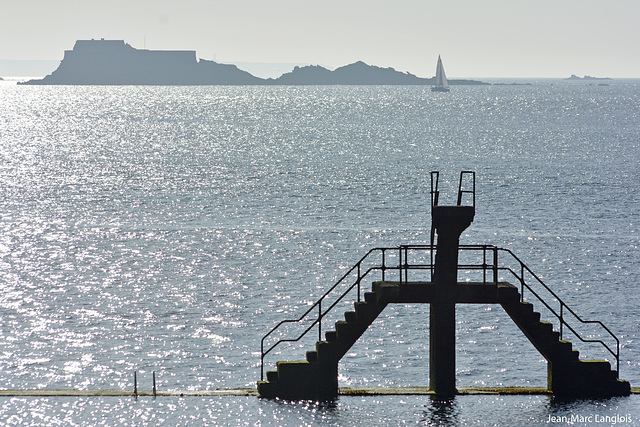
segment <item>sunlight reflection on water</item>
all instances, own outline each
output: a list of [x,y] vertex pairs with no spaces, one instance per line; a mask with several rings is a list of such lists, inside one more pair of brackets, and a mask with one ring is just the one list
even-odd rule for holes
[[[634,317],[639,300],[626,290],[638,270],[638,86],[582,87],[472,87],[455,89],[449,97],[433,97],[421,87],[1,87],[0,107],[0,206],[0,375],[6,388],[132,388],[134,370],[146,381],[154,370],[161,388],[181,390],[254,387],[259,375],[259,341],[267,329],[286,317],[295,317],[372,247],[429,241],[428,170],[442,170],[443,197],[453,197],[459,169],[476,169],[479,178],[477,219],[463,237],[464,243],[487,243],[510,247],[581,314],[604,321],[623,338],[622,378],[640,383],[640,362],[633,359],[640,327]],[[546,363],[502,311],[478,306],[458,309],[458,382],[462,385],[545,386]],[[428,307],[391,306],[341,362],[341,382],[353,387],[423,385],[428,381]],[[117,413],[122,401],[82,399],[49,403],[64,418],[64,405],[98,406]],[[238,413],[238,406],[275,410],[269,402],[220,401]],[[42,406],[47,399],[18,399],[7,405]],[[352,403],[333,422],[372,403]],[[146,421],[157,403],[139,408]],[[293,411],[309,423],[319,422],[298,409]],[[383,409],[396,414],[392,398]]]

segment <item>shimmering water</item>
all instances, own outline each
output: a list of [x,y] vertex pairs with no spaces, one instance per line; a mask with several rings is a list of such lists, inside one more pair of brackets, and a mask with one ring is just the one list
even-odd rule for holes
[[[509,247],[584,318],[604,321],[621,340],[621,377],[640,385],[640,299],[636,284],[640,269],[640,81],[625,80],[602,86],[543,80],[532,86],[457,87],[443,96],[418,87],[26,87],[3,82],[0,92],[0,389],[132,389],[135,370],[141,387],[151,389],[151,373],[155,370],[160,390],[188,390],[253,387],[260,374],[260,338],[281,320],[298,316],[372,247],[429,242],[429,170],[440,170],[443,198],[453,201],[459,170],[476,170],[478,177],[476,218],[461,241]],[[640,424],[638,397],[562,403],[543,396],[464,396],[447,405],[422,397],[342,397],[333,405],[286,404],[251,398],[3,398],[0,402],[0,420],[9,423],[151,424],[168,423],[331,425],[421,423],[537,424],[556,414],[632,414]],[[458,386],[545,386],[547,364],[500,308],[486,305],[458,307]],[[343,360],[340,366],[341,386],[419,386],[428,385],[428,306],[390,306]],[[609,357],[598,349],[575,345],[587,359]],[[307,348],[283,350],[283,359],[302,359]]]

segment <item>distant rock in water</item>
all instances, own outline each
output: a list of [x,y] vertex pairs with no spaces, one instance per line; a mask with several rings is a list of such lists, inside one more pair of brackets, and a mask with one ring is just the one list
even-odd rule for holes
[[283,74],[282,76],[276,79],[268,79],[268,82],[272,84],[287,85],[308,85],[312,84],[323,85],[328,85],[333,84],[333,78],[332,71],[320,66],[312,66],[298,67],[297,65],[291,72]]
[[574,74],[573,74],[568,78],[565,80],[612,80],[611,78],[605,77],[604,78],[594,77],[586,75],[582,78],[581,78]]
[[[338,68],[334,71],[318,66],[295,67],[293,71],[285,74],[276,79],[268,79],[269,84],[286,85],[434,85],[434,78],[420,78],[412,74],[399,72],[392,68],[383,68],[369,65],[359,60],[358,62]],[[473,85],[483,85],[488,83],[470,80],[449,80],[449,84],[454,85],[468,84]]]
[[195,51],[158,51],[135,49],[121,40],[78,40],[72,51],[65,51],[65,55],[58,68],[51,74],[40,80],[32,80],[22,83],[32,85],[233,85],[262,84],[263,80],[239,69],[234,65],[229,65],[203,60],[197,61]]
[[[222,64],[203,59],[197,60],[195,51],[156,51],[134,48],[122,40],[77,40],[72,51],[65,51],[64,57],[57,69],[44,78],[18,83],[28,85],[433,85],[434,78],[420,78],[412,74],[397,71],[392,68],[384,68],[368,65],[360,61],[331,71],[320,66],[295,67],[293,71],[287,73],[276,79],[261,79],[230,64]],[[489,84],[471,80],[449,80],[449,85],[484,85]]]
[[361,61],[338,68],[334,72],[319,66],[296,67],[292,72],[287,73],[276,79],[270,79],[271,84],[292,85],[421,85],[432,84],[433,79],[429,79],[419,78],[411,74],[398,72],[392,68],[382,68],[368,65]]

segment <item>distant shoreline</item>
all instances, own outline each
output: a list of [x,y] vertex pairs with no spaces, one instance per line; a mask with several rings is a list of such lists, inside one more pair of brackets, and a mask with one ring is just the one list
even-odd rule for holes
[[[318,65],[287,63],[222,63],[196,58],[195,51],[155,51],[133,48],[122,40],[78,40],[73,50],[65,51],[63,61],[45,60],[0,60],[0,82],[16,81],[20,84],[35,85],[211,85],[433,85],[435,78],[421,78],[410,73],[369,65],[361,61],[331,70]],[[608,77],[578,76],[573,74],[569,77],[486,77],[482,79],[501,82],[488,82],[470,78],[449,79],[450,85],[524,85],[532,85],[531,81],[558,80],[605,84],[615,79]],[[639,78],[616,78],[615,80],[634,80]],[[275,74],[279,77],[263,77]]]
[[[32,85],[434,85],[434,78],[421,78],[407,72],[399,72],[392,68],[385,68],[369,65],[361,61],[338,68],[332,71],[318,65],[298,66],[277,78],[260,78],[240,69],[236,65],[219,63],[202,59],[197,59],[195,51],[156,51],[134,48],[122,40],[92,40],[77,40],[73,49],[65,51],[63,59],[55,71],[41,79],[34,79],[17,84]],[[449,85],[490,85],[482,81],[462,79],[449,79]]]

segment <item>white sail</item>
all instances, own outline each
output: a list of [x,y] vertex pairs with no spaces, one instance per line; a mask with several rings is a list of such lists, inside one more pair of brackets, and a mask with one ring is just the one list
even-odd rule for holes
[[435,81],[436,86],[444,88],[448,88],[449,87],[441,59],[439,54],[436,70],[436,74]]

